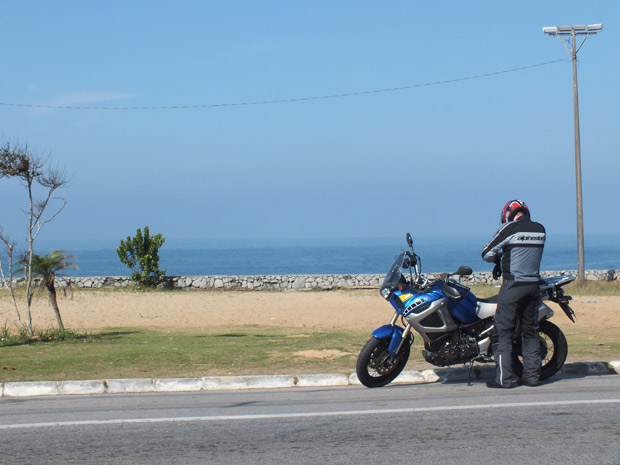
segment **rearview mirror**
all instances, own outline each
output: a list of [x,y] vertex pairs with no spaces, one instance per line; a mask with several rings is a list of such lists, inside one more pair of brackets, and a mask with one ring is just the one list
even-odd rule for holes
[[409,233],[408,232],[406,236],[407,244],[408,244],[411,249],[413,245],[413,240],[411,234]]
[[465,266],[461,266],[457,271],[455,274],[460,276],[464,276],[471,275],[472,273],[472,269],[469,267]]

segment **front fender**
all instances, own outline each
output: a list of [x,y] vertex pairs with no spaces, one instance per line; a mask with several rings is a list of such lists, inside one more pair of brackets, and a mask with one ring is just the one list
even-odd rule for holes
[[396,352],[400,345],[402,340],[404,329],[399,326],[395,325],[385,325],[376,329],[372,332],[372,336],[378,339],[390,339],[390,342],[388,348],[389,353],[393,356],[395,356]]

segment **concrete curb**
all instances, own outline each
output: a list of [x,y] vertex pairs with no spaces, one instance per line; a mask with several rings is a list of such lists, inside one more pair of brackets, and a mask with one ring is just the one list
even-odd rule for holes
[[[355,374],[306,374],[304,375],[260,375],[187,378],[143,379],[119,379],[97,380],[21,382],[0,383],[0,397],[20,397],[66,395],[118,394],[164,392],[196,392],[203,391],[311,387],[329,387],[361,385]],[[420,384],[439,382],[465,382],[468,378],[468,367],[416,371],[405,371],[390,384],[397,385]],[[591,376],[613,374],[620,374],[620,361],[608,362],[579,362],[566,364],[557,376]],[[485,380],[491,378],[494,372],[494,366],[474,366],[471,372],[471,380]]]

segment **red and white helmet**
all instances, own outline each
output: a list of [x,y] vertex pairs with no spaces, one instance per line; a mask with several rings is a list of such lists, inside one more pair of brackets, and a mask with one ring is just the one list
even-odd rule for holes
[[501,217],[501,222],[502,224],[508,221],[512,221],[517,213],[522,212],[528,215],[530,214],[529,209],[525,203],[521,200],[511,200],[505,204],[502,210]]

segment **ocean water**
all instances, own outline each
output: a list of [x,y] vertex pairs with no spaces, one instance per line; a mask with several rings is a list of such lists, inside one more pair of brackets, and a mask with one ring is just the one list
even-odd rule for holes
[[[176,241],[167,239],[160,251],[160,268],[165,269],[167,275],[259,275],[282,274],[339,274],[386,273],[398,251],[407,248],[404,234],[402,238],[332,239],[260,241]],[[467,237],[414,237],[414,249],[422,259],[422,271],[430,273],[455,271],[461,265],[469,266],[475,271],[492,271],[492,265],[481,260],[480,253],[491,236],[471,236]],[[37,244],[37,253],[48,253],[55,249],[60,249],[75,257],[74,261],[79,268],[65,271],[68,276],[128,276],[132,273],[118,258],[116,251],[120,241],[68,242],[57,241],[49,242],[40,240]],[[585,237],[585,269],[620,269],[620,234],[590,235]],[[548,236],[541,266],[543,270],[577,270],[577,242],[574,236],[567,235]]]

